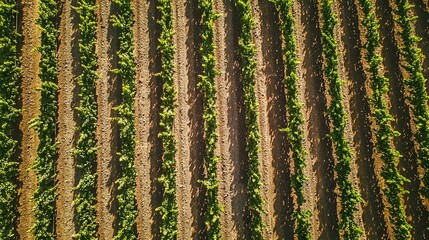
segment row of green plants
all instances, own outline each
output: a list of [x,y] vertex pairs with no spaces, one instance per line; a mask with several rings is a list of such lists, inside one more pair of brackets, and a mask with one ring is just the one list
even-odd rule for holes
[[218,129],[217,118],[218,114],[216,108],[217,95],[215,77],[220,73],[215,70],[216,60],[214,52],[215,51],[214,36],[214,22],[220,15],[215,13],[213,9],[213,0],[199,0],[198,7],[202,11],[201,32],[200,32],[202,43],[200,49],[203,70],[198,85],[203,94],[203,110],[205,151],[205,159],[204,161],[207,173],[206,179],[202,181],[207,191],[206,196],[207,208],[205,214],[205,222],[209,239],[221,239],[221,233],[220,216],[222,207],[218,199],[218,186],[219,180],[217,174],[217,164],[220,158],[215,153],[218,140],[217,127]]
[[118,13],[112,17],[112,25],[119,30],[119,50],[117,51],[119,67],[111,71],[120,77],[122,84],[121,103],[115,109],[118,115],[114,119],[117,121],[119,128],[120,148],[118,153],[120,170],[118,179],[114,182],[117,184],[118,218],[118,230],[113,239],[127,239],[131,240],[137,238],[136,227],[137,210],[135,197],[136,187],[135,151],[136,141],[136,133],[134,113],[135,113],[135,104],[136,86],[135,82],[136,64],[134,59],[133,32],[133,9],[130,0],[115,0],[113,1],[118,7]]
[[328,114],[332,127],[330,135],[334,145],[334,150],[337,162],[335,166],[336,175],[336,182],[338,186],[340,194],[340,201],[341,205],[339,215],[339,228],[341,235],[344,239],[359,239],[364,232],[359,226],[354,216],[358,209],[358,205],[363,201],[358,191],[354,188],[352,183],[349,179],[350,177],[353,155],[349,141],[345,137],[345,130],[347,123],[347,118],[343,102],[343,98],[341,90],[342,82],[340,79],[338,71],[338,61],[337,44],[334,32],[337,21],[337,16],[332,12],[333,5],[332,0],[321,0],[321,12],[323,20],[322,31],[322,37],[324,60],[324,73],[328,83],[331,102],[328,110]]
[[239,42],[239,52],[241,60],[241,75],[243,83],[244,102],[245,110],[246,142],[246,150],[248,158],[247,183],[247,206],[250,211],[250,234],[252,239],[263,239],[263,231],[266,225],[263,221],[262,216],[265,212],[263,208],[264,202],[260,193],[262,184],[261,177],[259,170],[259,156],[260,136],[258,122],[258,105],[256,97],[256,79],[255,75],[256,69],[256,62],[255,58],[256,50],[253,42],[252,33],[254,25],[250,0],[235,0],[234,2],[240,19],[239,23],[241,27]]
[[16,239],[17,212],[18,192],[17,182],[19,171],[19,161],[17,155],[18,142],[13,135],[13,129],[16,129],[17,123],[20,115],[20,111],[17,107],[17,103],[19,98],[19,84],[20,72],[19,59],[17,47],[18,38],[19,36],[16,31],[17,9],[17,4],[15,0],[0,0],[0,97],[0,192],[0,239]]
[[36,22],[39,26],[41,33],[41,45],[37,47],[41,57],[39,65],[39,76],[41,80],[41,87],[37,89],[41,92],[40,107],[40,114],[36,118],[32,120],[30,126],[35,128],[38,135],[39,141],[37,152],[37,156],[32,167],[36,175],[37,181],[37,187],[32,198],[35,203],[33,210],[35,217],[35,221],[31,229],[31,231],[36,239],[55,239],[55,216],[56,180],[55,182],[58,142],[56,141],[57,127],[57,102],[58,88],[57,84],[58,68],[57,45],[59,33],[57,24],[58,2],[54,0],[41,0],[39,4],[39,16]]
[[80,88],[79,98],[79,105],[76,109],[78,113],[79,121],[77,128],[79,135],[74,153],[77,159],[77,168],[80,172],[80,178],[75,189],[76,191],[74,203],[76,214],[77,232],[74,237],[77,239],[97,239],[96,203],[96,180],[97,176],[95,167],[97,154],[96,131],[97,121],[97,111],[96,92],[95,88],[98,77],[96,71],[97,67],[96,44],[96,31],[95,0],[79,0],[78,5],[75,9],[79,15],[80,21],[79,26],[80,38],[79,43],[80,59],[80,63],[82,67],[82,73],[78,76],[77,81]]
[[372,90],[372,94],[370,100],[373,110],[372,115],[375,121],[376,148],[384,164],[382,170],[382,174],[386,186],[383,190],[389,204],[389,210],[390,220],[393,226],[393,231],[396,239],[411,239],[410,232],[411,226],[407,221],[405,212],[401,198],[407,191],[403,189],[403,184],[409,180],[402,176],[398,170],[398,161],[401,156],[394,146],[393,141],[394,137],[399,136],[399,132],[395,131],[392,127],[391,122],[395,120],[390,114],[388,106],[385,99],[388,97],[389,84],[389,80],[381,74],[382,68],[382,58],[379,52],[381,47],[379,33],[379,25],[375,13],[374,6],[371,0],[358,0],[364,15],[362,20],[362,24],[366,30],[364,49],[366,49],[365,58],[368,64],[367,70],[369,74],[370,85]]
[[409,0],[396,0],[395,18],[400,28],[400,37],[402,41],[401,53],[404,58],[405,62],[402,66],[408,74],[407,79],[404,80],[406,86],[409,94],[408,98],[411,111],[414,116],[412,118],[416,128],[414,132],[414,138],[417,144],[417,154],[418,162],[423,172],[423,176],[421,176],[422,183],[421,190],[421,194],[423,198],[429,198],[429,121],[428,96],[426,86],[427,79],[424,77],[422,64],[423,58],[421,51],[417,44],[421,39],[415,35],[415,32],[413,24],[417,17],[413,15],[413,5],[409,4]]
[[292,158],[294,162],[294,173],[292,177],[292,187],[297,198],[297,207],[294,212],[295,228],[295,233],[298,239],[311,239],[310,226],[311,211],[302,209],[305,202],[304,192],[304,186],[308,178],[304,175],[304,168],[306,167],[307,155],[303,145],[304,136],[303,125],[304,123],[302,109],[302,103],[300,103],[298,95],[298,84],[297,67],[299,63],[297,53],[295,30],[295,19],[292,12],[293,4],[293,0],[272,0],[276,7],[281,21],[280,27],[284,45],[283,50],[285,69],[285,76],[284,83],[286,90],[286,106],[288,114],[287,120],[288,124],[286,131],[289,144],[292,151]]
[[174,56],[175,48],[173,42],[173,24],[171,0],[159,0],[157,8],[160,13],[160,17],[157,22],[161,28],[161,32],[158,41],[158,48],[161,58],[162,70],[157,75],[162,82],[162,88],[160,121],[160,125],[162,129],[158,136],[161,140],[163,149],[162,160],[162,172],[161,176],[158,180],[163,184],[163,199],[161,205],[156,210],[161,216],[161,224],[160,229],[161,239],[176,239],[177,235],[177,223],[178,209],[176,199],[176,161],[175,156],[177,151],[175,137],[174,139],[173,125],[175,116],[176,102],[176,91],[174,85]]

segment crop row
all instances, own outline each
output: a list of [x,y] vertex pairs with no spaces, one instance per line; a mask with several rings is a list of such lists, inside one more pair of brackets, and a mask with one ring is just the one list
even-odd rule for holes
[[336,181],[339,188],[341,204],[339,224],[340,233],[344,239],[359,239],[363,231],[358,225],[354,217],[358,204],[363,201],[358,191],[354,188],[349,178],[351,171],[351,167],[353,156],[349,141],[345,137],[345,128],[347,123],[341,90],[342,83],[339,77],[338,68],[338,60],[337,45],[334,33],[335,26],[338,20],[332,9],[332,0],[320,0],[323,20],[322,31],[322,35],[323,51],[325,63],[324,68],[324,73],[329,85],[329,93],[331,97],[331,101],[328,112],[332,127],[330,135],[332,139],[337,160],[335,167],[337,174]]
[[289,144],[292,151],[292,156],[294,163],[294,173],[292,177],[292,186],[297,198],[297,208],[294,213],[295,222],[295,233],[299,239],[311,239],[310,228],[310,222],[311,212],[302,208],[305,201],[304,192],[304,186],[307,179],[303,171],[306,165],[307,153],[304,149],[303,144],[304,137],[303,126],[304,121],[301,109],[301,104],[298,97],[298,86],[297,67],[298,63],[295,30],[295,19],[292,13],[293,0],[272,0],[277,8],[281,22],[281,29],[284,45],[283,52],[285,63],[285,78],[284,83],[286,90],[286,106],[288,114],[287,122],[288,126],[286,130]]
[[0,239],[15,239],[16,234],[17,214],[17,204],[18,194],[17,179],[19,172],[18,166],[19,162],[16,155],[18,142],[13,136],[13,130],[17,126],[17,122],[20,115],[20,111],[17,107],[20,71],[18,52],[17,49],[18,35],[16,31],[17,5],[15,0],[0,0],[0,97],[0,192]]
[[235,0],[234,2],[239,14],[241,29],[239,43],[239,50],[241,61],[241,76],[243,81],[245,114],[246,138],[246,150],[248,158],[247,185],[247,205],[250,211],[250,233],[252,239],[263,239],[263,231],[265,224],[262,218],[264,201],[261,196],[260,192],[262,184],[259,168],[259,154],[260,136],[258,124],[258,104],[256,98],[256,78],[255,80],[256,64],[255,58],[256,50],[253,43],[252,34],[254,23],[252,16],[252,8],[249,0]]
[[82,73],[78,76],[77,81],[80,88],[79,101],[79,107],[76,108],[78,112],[79,122],[77,129],[79,136],[75,151],[75,155],[77,159],[77,168],[80,172],[80,178],[76,188],[76,193],[74,201],[76,216],[77,230],[76,239],[97,239],[96,204],[96,198],[95,194],[96,188],[96,173],[95,166],[97,154],[96,138],[97,110],[95,84],[98,77],[96,72],[97,66],[97,59],[95,51],[96,39],[96,31],[95,0],[79,0],[76,10],[80,18],[79,28],[81,37],[79,41],[80,61],[82,68]]
[[118,153],[120,166],[119,177],[115,182],[117,184],[118,218],[118,230],[113,239],[136,239],[136,225],[137,211],[135,195],[136,187],[136,178],[135,159],[136,133],[134,113],[135,113],[135,100],[136,88],[135,81],[136,65],[134,59],[133,32],[132,28],[133,24],[133,10],[130,0],[114,0],[114,2],[119,8],[118,14],[112,17],[112,23],[119,31],[119,50],[117,51],[119,68],[111,70],[119,76],[122,82],[122,101],[120,105],[114,108],[118,114],[116,118],[119,127],[120,149]]
[[38,134],[39,142],[36,159],[32,167],[36,174],[37,180],[37,188],[32,198],[36,202],[33,211],[36,218],[31,230],[36,239],[55,239],[55,213],[56,183],[55,185],[57,150],[58,142],[56,142],[57,116],[57,98],[58,88],[57,84],[58,68],[57,45],[59,31],[56,24],[58,10],[57,1],[53,0],[41,0],[39,7],[39,16],[37,20],[41,33],[41,44],[37,49],[41,55],[41,59],[39,64],[40,70],[39,74],[42,84],[39,89],[41,93],[40,108],[40,114],[36,118],[32,120],[30,126],[35,128]]
[[177,235],[177,219],[178,211],[176,199],[176,164],[175,155],[177,151],[173,128],[173,124],[175,116],[176,102],[176,93],[173,76],[174,72],[174,54],[175,50],[173,42],[173,25],[171,0],[159,0],[157,8],[160,12],[160,17],[157,21],[161,28],[161,33],[158,40],[159,41],[158,48],[161,57],[162,71],[156,75],[161,78],[162,84],[160,123],[162,130],[159,134],[162,144],[163,149],[162,162],[162,174],[159,180],[163,186],[163,199],[161,205],[156,209],[161,215],[161,221],[160,231],[162,239],[175,239]]
[[396,239],[410,239],[410,234],[411,226],[406,220],[405,210],[401,201],[401,196],[406,192],[402,187],[404,183],[408,181],[405,177],[400,174],[397,167],[399,159],[401,156],[398,151],[394,148],[393,142],[393,138],[400,134],[392,128],[391,123],[394,119],[389,112],[388,106],[385,100],[387,96],[389,85],[388,79],[381,74],[382,66],[382,58],[379,53],[380,49],[379,24],[376,18],[373,3],[369,0],[360,0],[359,2],[364,15],[362,23],[366,30],[365,38],[366,42],[364,46],[366,50],[365,58],[368,64],[368,68],[370,83],[372,91],[372,95],[370,101],[373,108],[372,114],[375,121],[376,126],[375,130],[377,151],[380,155],[384,163],[382,170],[382,175],[387,186],[383,190],[389,204],[389,213]]
[[197,85],[202,90],[204,100],[203,105],[204,132],[205,136],[205,165],[207,172],[207,178],[202,182],[207,190],[206,196],[207,208],[205,215],[205,222],[209,239],[221,239],[220,215],[222,208],[218,199],[218,184],[219,180],[217,176],[217,164],[220,158],[215,153],[216,146],[218,141],[218,137],[217,130],[218,126],[217,121],[216,98],[216,86],[215,77],[220,73],[215,70],[216,61],[214,53],[215,48],[214,39],[214,22],[220,15],[213,12],[213,0],[199,0],[199,7],[202,11],[201,32],[202,45],[200,49],[203,71],[200,77],[201,81]]
[[414,132],[414,138],[418,146],[417,156],[419,164],[423,171],[421,194],[424,198],[429,198],[429,121],[428,96],[426,86],[426,79],[423,74],[421,49],[416,45],[420,39],[415,34],[413,23],[417,17],[413,15],[412,10],[413,6],[406,0],[396,0],[396,20],[400,27],[400,35],[402,42],[401,53],[405,60],[405,64],[402,65],[409,75],[407,79],[404,81],[409,93],[409,103],[413,116],[414,114],[413,121],[416,128]]

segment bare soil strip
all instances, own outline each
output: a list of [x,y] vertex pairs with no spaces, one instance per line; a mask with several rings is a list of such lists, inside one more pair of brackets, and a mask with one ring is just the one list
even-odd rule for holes
[[256,74],[258,102],[260,103],[259,118],[261,133],[261,171],[263,179],[263,196],[266,202],[266,207],[268,214],[265,216],[267,225],[267,229],[265,237],[268,239],[284,239],[293,234],[294,229],[292,217],[294,207],[293,202],[292,191],[290,185],[291,164],[290,155],[288,155],[289,147],[287,143],[286,134],[280,130],[286,128],[286,107],[284,85],[284,67],[282,57],[282,46],[281,33],[279,30],[278,16],[276,13],[275,6],[267,0],[255,1],[253,14],[255,21],[255,25],[254,38],[257,51],[257,76]]
[[178,106],[175,120],[174,129],[176,135],[177,147],[178,151],[176,156],[177,164],[177,196],[179,212],[178,219],[178,239],[189,239],[202,238],[202,230],[204,226],[203,216],[204,212],[202,201],[204,198],[202,190],[202,184],[197,181],[204,179],[203,156],[204,150],[202,112],[202,97],[201,92],[197,89],[198,75],[198,62],[196,62],[197,52],[199,45],[196,17],[197,11],[197,1],[175,1],[173,9],[173,19],[175,28],[174,43],[176,47],[175,64],[176,62],[175,77],[174,75],[177,92],[177,102]]
[[115,181],[117,177],[118,160],[117,151],[119,135],[117,125],[112,119],[117,114],[112,108],[118,105],[118,96],[120,96],[120,82],[115,75],[109,71],[117,66],[116,51],[118,46],[116,30],[111,25],[110,18],[114,11],[113,7],[110,1],[98,1],[97,16],[97,44],[96,48],[98,59],[98,69],[99,79],[96,86],[98,110],[97,136],[97,140],[99,148],[97,159],[97,173],[98,177],[97,186],[97,217],[99,225],[99,239],[112,239],[116,230],[115,218],[117,206],[115,199],[116,186]]
[[19,127],[22,133],[22,139],[20,143],[21,154],[20,173],[19,180],[21,184],[19,191],[19,202],[18,233],[20,239],[34,239],[31,233],[28,232],[34,221],[32,210],[34,203],[30,201],[32,195],[36,188],[36,176],[30,169],[37,154],[38,139],[36,131],[32,128],[29,128],[29,121],[37,116],[39,107],[40,93],[35,89],[41,84],[38,75],[38,65],[40,58],[40,54],[33,49],[40,44],[39,34],[40,32],[35,22],[38,12],[38,1],[22,1],[22,33],[23,43],[21,51],[21,63],[22,83],[21,87],[22,115],[21,123]]
[[308,187],[304,195],[309,196],[308,205],[312,213],[312,224],[313,236],[317,239],[339,239],[337,224],[338,220],[335,206],[337,205],[335,192],[334,169],[334,162],[332,148],[332,143],[328,136],[329,132],[329,127],[326,114],[327,106],[327,100],[325,96],[325,83],[323,82],[321,32],[318,15],[317,1],[313,0],[299,0],[300,12],[301,12],[297,35],[302,47],[299,58],[302,65],[302,72],[300,78],[303,82],[302,85],[305,90],[304,101],[306,105],[306,110],[305,117],[307,120],[306,130],[309,147],[309,161],[306,175],[309,176]]
[[244,114],[242,94],[242,85],[239,79],[239,64],[237,56],[238,45],[237,44],[238,39],[237,35],[238,31],[237,26],[238,17],[232,2],[225,0],[215,0],[215,10],[223,15],[215,22],[215,31],[216,55],[218,62],[218,69],[221,74],[217,79],[219,115],[219,135],[220,151],[219,178],[222,180],[219,185],[219,193],[220,201],[224,206],[224,210],[221,217],[222,233],[223,238],[228,239],[244,239],[249,238],[246,223],[246,187],[247,183],[246,174],[246,166],[245,137]]
[[373,155],[374,147],[372,141],[370,113],[370,108],[368,100],[368,95],[366,91],[366,78],[362,61],[363,55],[360,50],[362,43],[360,37],[358,7],[357,3],[352,1],[339,1],[339,7],[341,23],[341,36],[340,36],[344,61],[344,79],[348,88],[347,94],[349,102],[349,121],[352,127],[351,138],[354,147],[356,163],[354,169],[357,173],[358,188],[365,201],[359,214],[358,218],[366,234],[366,237],[370,239],[382,239],[387,237],[387,231],[383,213],[382,195],[377,176],[379,175],[374,167],[374,159]]
[[75,161],[72,152],[75,145],[75,129],[76,125],[75,118],[75,108],[78,100],[77,89],[75,86],[75,78],[77,75],[78,65],[78,50],[77,25],[76,20],[78,19],[75,11],[71,9],[71,5],[77,5],[75,0],[70,2],[63,2],[61,6],[60,31],[60,40],[58,52],[59,60],[59,68],[58,85],[59,89],[58,104],[58,134],[57,139],[60,143],[58,151],[57,170],[57,189],[58,195],[56,205],[57,212],[56,219],[56,235],[58,239],[69,239],[75,232],[74,212],[73,201],[74,193],[73,188],[76,184],[75,175]]
[[424,239],[429,237],[426,223],[428,218],[428,213],[424,208],[420,200],[418,191],[419,183],[415,148],[411,131],[409,109],[405,102],[405,88],[403,82],[403,75],[400,68],[399,58],[399,51],[397,43],[395,40],[394,23],[392,12],[392,6],[385,0],[377,0],[377,13],[380,18],[380,32],[383,37],[381,42],[383,47],[382,54],[384,58],[384,64],[386,68],[386,75],[391,81],[390,91],[391,111],[396,120],[393,127],[402,134],[394,142],[397,148],[403,156],[400,161],[399,168],[404,176],[411,180],[411,183],[404,184],[404,188],[410,192],[404,196],[404,202],[408,219],[413,227],[412,235],[414,239]]
[[137,87],[135,113],[136,111],[136,139],[137,137],[135,165],[137,170],[136,187],[136,195],[138,210],[137,225],[138,239],[154,239],[155,234],[151,231],[154,225],[155,206],[152,205],[151,196],[152,187],[155,183],[155,179],[151,178],[151,169],[156,169],[158,168],[151,163],[159,159],[159,155],[151,155],[151,149],[153,149],[153,142],[157,140],[156,132],[158,122],[152,123],[151,116],[156,116],[158,109],[152,106],[153,100],[159,96],[158,91],[153,88],[154,75],[153,63],[156,58],[156,40],[151,33],[157,30],[154,24],[154,19],[148,16],[155,16],[155,12],[154,3],[147,1],[133,1],[135,20],[134,28],[135,58],[137,66],[136,87]]

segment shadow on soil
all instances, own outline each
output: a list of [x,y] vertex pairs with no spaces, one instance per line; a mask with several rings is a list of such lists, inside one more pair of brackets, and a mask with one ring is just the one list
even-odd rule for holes
[[274,235],[280,239],[287,239],[294,235],[294,222],[292,218],[294,210],[294,201],[292,196],[290,163],[291,159],[289,152],[290,147],[287,140],[287,133],[279,131],[287,127],[285,90],[284,81],[284,64],[282,56],[282,44],[278,14],[273,4],[267,0],[259,0],[259,4],[261,12],[261,23],[262,51],[264,62],[264,74],[267,78],[266,80],[268,109],[269,136],[272,148],[270,149],[273,159],[272,166],[274,170],[274,191],[275,195],[274,206],[274,221],[273,225],[274,229]]
[[[339,239],[337,209],[337,203],[335,191],[334,165],[334,161],[332,149],[332,142],[328,136],[329,132],[329,126],[327,116],[324,115],[327,111],[327,103],[325,85],[323,79],[323,65],[321,35],[321,30],[319,24],[317,0],[300,0],[301,10],[301,21],[303,25],[305,34],[304,39],[303,65],[304,73],[306,105],[310,115],[309,120],[308,127],[310,146],[310,157],[317,159],[312,169],[315,175],[317,193],[316,192],[318,214],[315,218],[319,219],[318,226],[311,226],[321,232],[318,239]],[[312,176],[309,177],[311,182]]]

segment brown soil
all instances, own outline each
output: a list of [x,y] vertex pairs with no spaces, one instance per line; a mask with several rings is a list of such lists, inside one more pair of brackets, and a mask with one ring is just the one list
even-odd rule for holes
[[[287,126],[282,45],[277,11],[269,0],[252,0],[257,67],[256,76],[256,93],[259,104],[259,126],[261,135],[260,168],[263,184],[261,193],[266,203],[264,219],[267,225],[264,233],[265,239],[292,239],[294,228],[292,216],[296,202],[291,186],[293,164],[286,134],[280,130]],[[296,29],[298,52],[299,99],[303,104],[305,141],[304,145],[308,152],[308,161],[305,173],[309,179],[304,189],[306,200],[304,207],[312,212],[311,231],[314,239],[339,239],[337,212],[339,208],[335,179],[332,143],[328,136],[329,124],[326,113],[329,100],[326,83],[323,77],[323,63],[318,0],[294,0],[293,14],[296,18]],[[204,219],[205,203],[205,190],[199,181],[205,177],[202,107],[203,97],[197,86],[201,70],[199,26],[201,12],[197,7],[198,0],[174,0],[173,4],[175,59],[175,84],[177,91],[177,106],[174,127],[177,144],[177,165],[178,239],[206,239]],[[247,155],[245,151],[245,133],[242,83],[240,79],[240,61],[238,56],[239,18],[232,1],[214,0],[214,9],[222,15],[215,21],[216,67],[221,73],[216,79],[219,134],[217,153],[220,157],[218,169],[219,182],[219,199],[224,208],[221,217],[222,239],[249,239],[247,196]],[[388,239],[392,233],[382,192],[381,159],[375,153],[373,124],[368,103],[369,85],[366,80],[364,55],[360,48],[364,32],[359,20],[362,16],[356,1],[335,1],[339,21],[337,35],[339,43],[341,77],[347,81],[343,88],[344,100],[348,116],[347,136],[356,155],[351,178],[365,200],[357,215],[368,239]],[[134,32],[135,56],[137,66],[135,111],[137,147],[135,163],[137,171],[136,194],[138,211],[137,224],[138,239],[159,239],[160,216],[154,211],[162,202],[162,186],[156,179],[160,176],[162,148],[158,135],[162,82],[155,75],[161,68],[160,56],[156,46],[161,29],[155,21],[159,16],[155,0],[143,1],[132,0],[135,16]],[[116,178],[117,180],[119,136],[117,123],[111,119],[117,114],[113,109],[120,102],[121,80],[109,71],[117,66],[118,33],[111,25],[110,18],[117,10],[112,1],[98,1],[97,28],[98,79],[96,88],[98,112],[97,137],[99,148],[97,158],[97,206],[98,238],[111,240],[117,230]],[[62,2],[59,20],[60,31],[59,54],[60,73],[58,79],[59,90],[58,131],[59,149],[57,169],[58,188],[56,230],[59,239],[69,239],[75,232],[73,201],[73,189],[79,176],[72,153],[77,137],[74,127],[79,123],[74,108],[78,102],[78,88],[75,78],[80,73],[78,47],[78,18],[72,7],[78,1]],[[419,199],[417,169],[410,116],[404,96],[403,75],[399,63],[398,45],[389,0],[374,0],[381,27],[385,73],[391,84],[389,99],[393,116],[397,119],[393,127],[403,134],[394,141],[403,156],[400,165],[402,173],[412,181],[405,186],[410,192],[404,199],[409,219],[414,228],[413,239],[426,239],[429,235],[427,225],[429,215]],[[25,0],[22,4],[22,60],[23,74],[21,88],[22,106],[20,163],[19,234],[21,239],[33,239],[27,231],[34,221],[31,198],[36,185],[35,173],[29,169],[35,159],[38,139],[34,129],[29,129],[28,122],[37,115],[39,106],[39,93],[34,89],[41,84],[38,77],[39,54],[32,49],[39,44],[38,31],[35,21],[37,14],[37,1]],[[428,77],[429,51],[428,2],[424,0],[412,0],[418,16],[416,34],[425,39],[419,45],[427,59],[423,62]]]
[[29,127],[29,121],[37,116],[39,111],[40,93],[34,89],[40,85],[40,80],[38,76],[38,66],[40,54],[33,49],[41,43],[38,37],[39,30],[35,23],[38,11],[38,1],[21,1],[22,11],[22,42],[21,57],[22,75],[21,94],[22,110],[22,117],[20,125],[20,129],[22,133],[22,139],[20,145],[21,159],[19,180],[21,184],[19,192],[19,203],[18,234],[21,239],[34,239],[28,231],[31,227],[34,221],[34,217],[32,213],[33,204],[30,200],[36,188],[36,178],[34,172],[30,170],[37,153],[38,138],[35,130]]
[[59,239],[69,239],[75,232],[74,213],[73,200],[75,191],[71,191],[77,183],[75,179],[75,159],[72,154],[75,144],[76,136],[75,107],[78,102],[77,95],[78,94],[75,79],[78,74],[78,65],[79,57],[78,53],[77,22],[78,17],[76,12],[70,7],[76,5],[76,1],[62,3],[60,13],[61,17],[59,26],[60,28],[59,55],[59,68],[58,85],[59,89],[58,102],[58,133],[57,140],[59,143],[57,166],[57,181],[58,193],[56,205],[56,237]]

